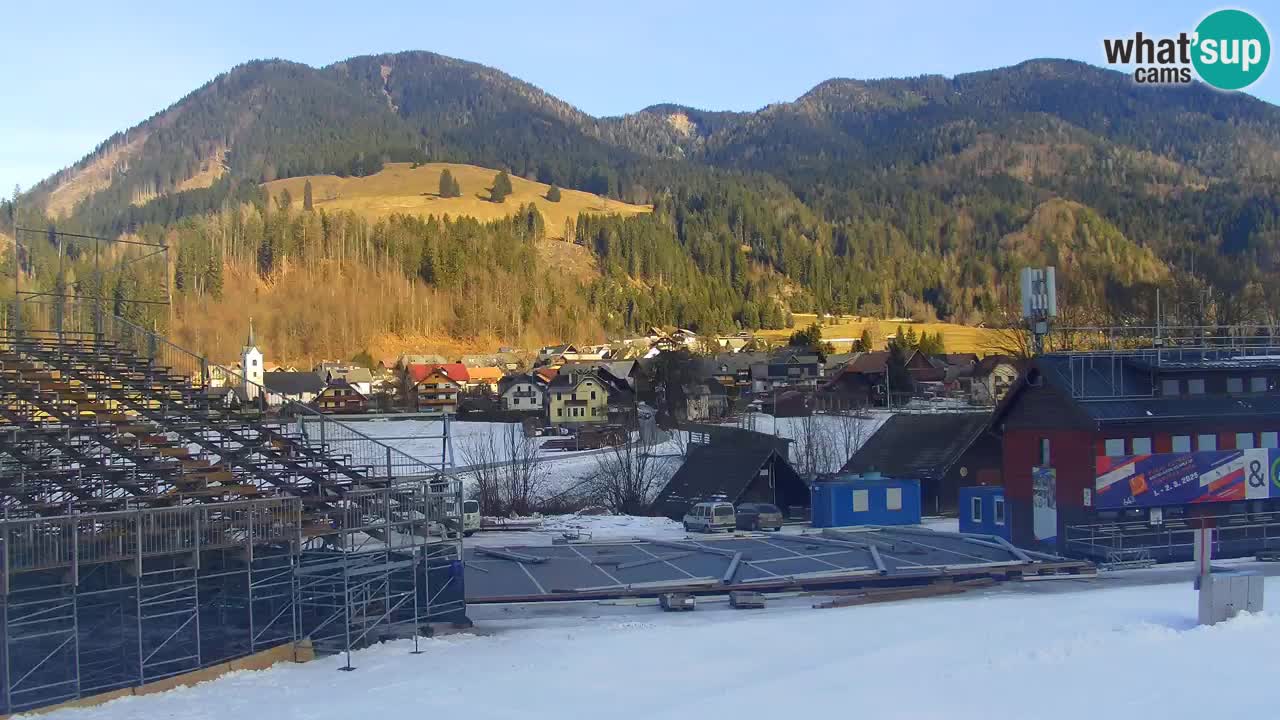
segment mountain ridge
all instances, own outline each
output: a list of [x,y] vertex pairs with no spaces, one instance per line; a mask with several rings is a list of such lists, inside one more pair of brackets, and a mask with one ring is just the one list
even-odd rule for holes
[[[160,236],[238,204],[256,207],[267,260],[296,246],[274,223],[273,180],[323,175],[371,177],[389,163],[459,163],[503,170],[532,181],[653,207],[652,217],[578,219],[572,240],[590,250],[600,272],[582,291],[591,320],[610,333],[651,324],[678,324],[707,330],[776,325],[784,311],[934,316],[987,323],[1007,320],[1017,262],[1062,258],[1061,279],[1079,286],[1082,322],[1148,322],[1156,285],[1180,320],[1205,324],[1280,316],[1280,288],[1267,280],[1280,261],[1280,109],[1255,98],[1193,86],[1154,88],[1134,85],[1124,74],[1075,61],[1038,58],[1004,68],[957,74],[863,80],[832,77],[793,99],[746,112],[702,110],[668,102],[619,116],[596,117],[504,71],[424,51],[358,56],[317,68],[281,60],[253,61],[223,73],[138,126],[114,135],[74,167],[43,181],[22,199],[25,213],[52,207],[63,225],[101,233],[140,232]],[[424,230],[410,223],[383,231],[397,249]],[[1010,237],[1035,237],[1040,249],[1028,255],[1010,251]],[[1105,265],[1137,261],[1150,271],[1134,275]],[[414,255],[401,260],[407,278],[418,272]],[[1088,253],[1109,247],[1101,270]],[[516,232],[505,224],[486,232]]]

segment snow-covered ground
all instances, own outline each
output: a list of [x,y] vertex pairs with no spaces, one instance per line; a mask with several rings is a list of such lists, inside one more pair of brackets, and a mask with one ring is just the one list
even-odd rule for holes
[[[523,617],[512,620],[482,620],[471,634],[422,641],[423,655],[410,655],[411,641],[389,643],[353,654],[354,673],[336,672],[343,662],[335,657],[256,672],[239,672],[202,685],[149,696],[123,698],[94,708],[62,710],[45,716],[53,720],[128,720],[145,717],[192,720],[259,717],[335,720],[355,717],[448,716],[479,720],[594,718],[656,720],[691,718],[775,718],[853,716],[886,719],[984,720],[999,716],[1053,720],[1105,720],[1150,715],[1170,720],[1210,717],[1272,717],[1280,703],[1280,684],[1273,682],[1274,648],[1280,646],[1280,614],[1245,615],[1215,627],[1195,627],[1195,595],[1187,583],[1066,593],[1034,593],[1039,587],[1012,585],[956,597],[827,610],[811,610],[804,601],[760,611],[732,611],[719,604],[676,616],[648,607],[590,617]],[[1280,579],[1270,579],[1268,593],[1280,593]]]
[[551,545],[554,539],[563,537],[567,534],[576,535],[581,539],[595,541],[642,539],[683,539],[686,535],[681,524],[664,517],[613,515],[568,514],[547,516],[539,518],[521,518],[513,522],[530,529],[515,530],[491,529],[483,530],[463,542],[469,546],[503,547]]
[[[818,472],[834,472],[882,425],[889,415],[874,410],[868,417],[859,419],[815,414],[812,418],[779,418],[757,413],[749,415],[739,425],[764,433],[793,439],[792,462],[802,466],[811,463]],[[541,452],[540,495],[543,499],[567,496],[580,492],[599,470],[602,456],[612,451],[606,449],[579,451],[550,450]],[[350,423],[359,432],[388,444],[412,456],[431,462],[441,458],[443,420],[378,420]],[[519,431],[519,426],[505,423],[450,421],[449,426],[451,458],[455,467],[465,468],[491,456],[475,449],[492,441],[492,450],[498,460],[510,460],[507,432]],[[674,436],[666,442],[653,447],[650,452],[659,459],[655,463],[662,478],[659,488],[680,466],[684,443]],[[468,489],[474,477],[464,471],[459,473]],[[550,438],[535,438],[534,442],[541,443]],[[815,449],[812,453],[806,450],[811,442]]]

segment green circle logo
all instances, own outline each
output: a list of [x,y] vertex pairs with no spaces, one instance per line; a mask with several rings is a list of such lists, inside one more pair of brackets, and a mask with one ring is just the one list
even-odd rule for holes
[[1270,52],[1269,38],[1265,28],[1255,17],[1241,10],[1229,9],[1216,11],[1204,18],[1196,28],[1196,40],[1192,60],[1197,73],[1204,82],[1223,90],[1238,90],[1249,86],[1261,77],[1268,64]]

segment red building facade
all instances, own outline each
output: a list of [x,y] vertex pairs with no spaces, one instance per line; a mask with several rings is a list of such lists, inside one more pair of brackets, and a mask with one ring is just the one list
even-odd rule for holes
[[[1220,528],[1220,555],[1248,553],[1280,541],[1280,401],[1280,356],[1237,350],[1198,350],[1194,351],[1139,351],[1093,354],[1049,354],[1036,359],[997,410],[992,424],[1003,440],[1003,475],[1015,543],[1078,556],[1117,556],[1118,549],[1170,560],[1185,554],[1179,529],[1203,523]],[[1158,557],[1151,547],[1162,538],[1168,558]]]

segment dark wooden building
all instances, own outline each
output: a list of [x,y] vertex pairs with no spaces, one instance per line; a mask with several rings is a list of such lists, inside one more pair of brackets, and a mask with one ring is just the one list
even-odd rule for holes
[[964,485],[1000,485],[1002,456],[999,437],[990,430],[991,414],[986,412],[972,413],[900,413],[889,418],[865,443],[841,469],[841,474],[878,472],[891,478],[916,480],[920,482],[922,511],[927,514],[949,514],[957,511],[958,488]]
[[691,506],[701,501],[722,500],[736,504],[744,502],[762,502],[775,504],[786,513],[793,509],[807,508],[810,503],[809,487],[790,464],[788,458],[789,440],[737,428],[694,425],[690,427],[690,444],[685,461],[656,498],[653,507],[654,514],[680,520]]

